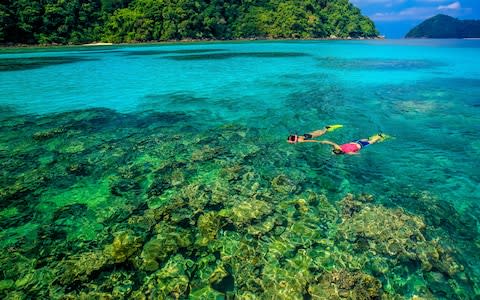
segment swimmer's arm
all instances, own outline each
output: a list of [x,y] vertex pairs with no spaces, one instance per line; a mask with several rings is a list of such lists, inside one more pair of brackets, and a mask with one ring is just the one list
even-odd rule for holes
[[327,140],[318,141],[321,142],[319,143],[330,145],[335,149],[341,150],[341,147],[337,144],[333,142]]
[[300,141],[299,139],[299,142],[310,142],[317,143],[321,143],[321,141],[315,140],[304,140]]

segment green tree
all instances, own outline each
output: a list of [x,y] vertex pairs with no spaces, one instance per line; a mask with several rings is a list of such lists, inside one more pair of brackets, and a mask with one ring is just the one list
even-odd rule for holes
[[125,9],[119,9],[114,12],[105,25],[105,37],[107,41],[118,43],[123,42],[129,42],[146,41],[151,40],[152,36],[151,30],[153,23],[153,21],[145,17],[143,13],[135,10]]
[[268,35],[275,38],[279,37],[282,38],[305,38],[311,36],[307,31],[308,25],[308,21],[306,13],[304,9],[296,3],[292,2],[281,2],[277,6],[272,18],[273,22],[270,27],[268,31]]
[[12,38],[13,42],[28,43],[37,43],[35,36],[39,32],[38,30],[42,25],[43,8],[40,2],[41,1],[19,0],[17,1],[12,1],[11,8],[14,13],[16,17],[16,23],[14,32],[16,36]]
[[10,36],[11,36],[11,30],[14,26],[14,21],[12,17],[12,14],[9,8],[8,1],[7,4],[0,4],[0,43],[2,43],[6,42],[6,38]]

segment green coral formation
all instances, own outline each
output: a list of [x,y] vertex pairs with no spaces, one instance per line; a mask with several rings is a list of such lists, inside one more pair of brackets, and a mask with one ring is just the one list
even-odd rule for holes
[[[332,180],[312,174],[302,159],[284,160],[291,150],[266,137],[261,130],[235,125],[203,128],[189,115],[155,114],[119,114],[108,110],[93,109],[40,117],[34,122],[26,123],[14,116],[2,122],[0,144],[10,155],[0,152],[3,168],[0,201],[0,267],[0,298],[5,299],[339,299],[475,299],[480,297],[480,277],[471,258],[478,254],[479,246],[476,218],[424,192],[389,195],[395,201],[380,203],[373,195],[330,194]],[[268,150],[275,146],[278,156],[273,157]]]
[[382,286],[380,281],[374,277],[365,273],[359,271],[353,272],[349,272],[345,270],[340,270],[331,272],[323,274],[318,283],[309,286],[308,291],[309,295],[314,299],[377,299],[384,298],[388,299],[388,296],[382,296],[381,287]]

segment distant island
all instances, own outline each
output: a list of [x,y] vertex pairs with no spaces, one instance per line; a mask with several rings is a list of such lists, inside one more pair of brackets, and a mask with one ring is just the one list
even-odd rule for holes
[[23,1],[5,0],[0,5],[0,44],[84,44],[97,42],[112,43],[122,43],[183,40],[222,40],[258,38],[262,39],[299,38],[303,39],[314,38],[373,38],[379,36],[374,23],[347,0],[309,0],[305,1],[287,0],[251,0],[247,1],[225,0],[199,0],[195,1],[181,0],[85,0],[47,1],[39,0]]
[[460,20],[443,14],[439,14],[424,21],[412,29],[406,34],[405,38],[480,38],[480,20]]

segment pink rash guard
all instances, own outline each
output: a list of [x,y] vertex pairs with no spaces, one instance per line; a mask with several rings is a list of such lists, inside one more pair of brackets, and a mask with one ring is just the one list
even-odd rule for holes
[[341,150],[345,153],[352,153],[356,152],[361,149],[357,143],[348,143],[346,144],[340,145]]

